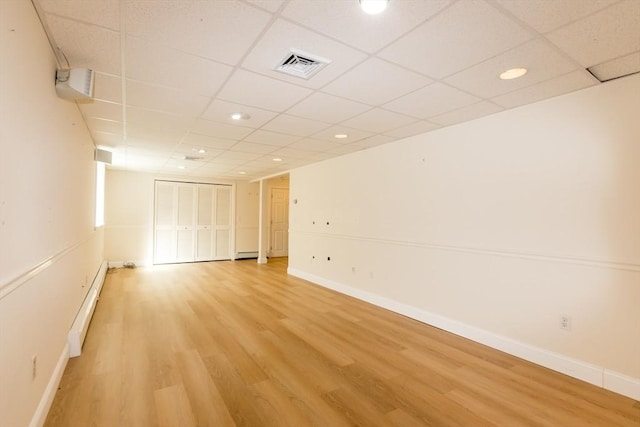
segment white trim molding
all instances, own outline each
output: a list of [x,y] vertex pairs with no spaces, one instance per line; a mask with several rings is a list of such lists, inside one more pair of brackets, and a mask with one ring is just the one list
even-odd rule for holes
[[411,306],[365,291],[293,268],[288,268],[288,274],[370,303],[449,332],[542,366],[628,397],[633,399],[640,400],[640,379],[631,377],[591,364],[509,338],[436,314]]
[[69,347],[66,343],[52,374],[29,425],[29,427],[42,427],[44,424],[50,408],[60,383],[69,358]]

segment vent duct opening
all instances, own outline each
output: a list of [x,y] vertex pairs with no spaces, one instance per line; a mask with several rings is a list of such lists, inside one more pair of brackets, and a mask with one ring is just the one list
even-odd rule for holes
[[275,70],[287,74],[300,78],[308,79],[315,75],[323,68],[331,62],[331,60],[314,55],[306,53],[296,49],[291,49],[289,54],[275,67]]

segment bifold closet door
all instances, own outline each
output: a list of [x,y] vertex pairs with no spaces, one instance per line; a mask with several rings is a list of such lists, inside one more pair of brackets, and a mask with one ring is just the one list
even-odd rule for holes
[[214,197],[215,187],[212,185],[198,185],[197,192],[198,192],[197,213],[197,237],[196,260],[201,261],[211,260],[215,258],[214,249],[215,234],[214,221]]
[[196,188],[190,184],[177,184],[177,225],[176,229],[177,243],[177,253],[176,262],[192,262],[195,258],[195,250],[194,246],[196,241],[195,213],[196,193]]
[[215,211],[215,259],[230,259],[231,250],[230,246],[231,240],[231,189],[227,186],[216,186]]
[[171,182],[167,181],[156,181],[155,204],[154,264],[218,260],[230,259],[231,213],[231,186]]

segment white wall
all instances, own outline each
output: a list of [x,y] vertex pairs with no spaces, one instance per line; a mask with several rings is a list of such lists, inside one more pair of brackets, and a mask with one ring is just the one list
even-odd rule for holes
[[236,189],[236,254],[245,252],[258,252],[259,217],[259,182],[238,182]]
[[[35,11],[30,1],[0,1],[0,157],[0,424],[8,426],[24,426],[46,414],[47,400],[55,394],[57,377],[65,366],[67,333],[102,260],[102,229],[94,230],[94,208],[95,164],[93,160],[93,144],[75,103],[58,99],[54,91],[55,60]],[[37,374],[32,378],[32,357],[37,355]]]
[[108,169],[106,173],[105,186],[105,258],[110,262],[133,262],[137,265],[150,265],[153,260],[153,219],[154,197],[154,176],[147,173],[125,171]]
[[[587,380],[611,389],[640,398],[640,157],[640,76],[633,76],[585,90],[291,171],[291,199],[298,198],[298,205],[290,205],[290,269],[292,273],[359,296]],[[562,315],[571,316],[572,330],[560,330],[559,322]]]

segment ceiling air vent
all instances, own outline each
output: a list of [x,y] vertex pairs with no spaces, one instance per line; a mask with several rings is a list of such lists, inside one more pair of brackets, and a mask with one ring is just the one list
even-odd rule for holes
[[289,55],[275,67],[275,70],[287,74],[297,77],[306,79],[310,78],[331,62],[331,60],[303,52],[296,49],[291,49]]

